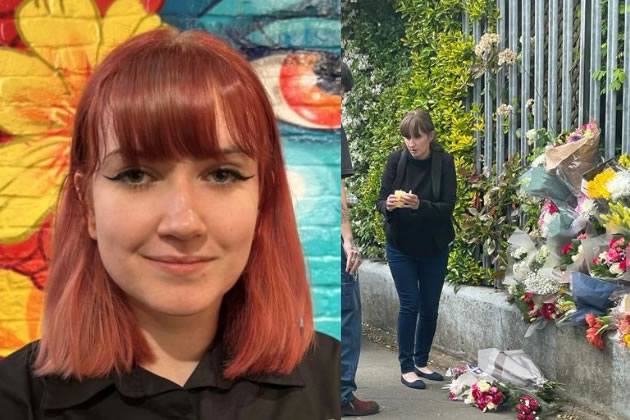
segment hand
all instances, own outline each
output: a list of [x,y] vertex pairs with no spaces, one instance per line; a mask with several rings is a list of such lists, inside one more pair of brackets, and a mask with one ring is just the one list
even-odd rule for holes
[[345,241],[343,244],[344,251],[346,254],[347,259],[346,270],[350,275],[354,275],[361,263],[361,255],[359,250],[353,246],[350,241]]
[[387,197],[386,206],[387,211],[391,212],[395,209],[397,208],[396,203],[398,203],[400,199],[393,194],[391,194]]
[[420,200],[418,196],[412,193],[407,193],[402,197],[403,207],[405,208],[409,208],[415,210],[419,209]]

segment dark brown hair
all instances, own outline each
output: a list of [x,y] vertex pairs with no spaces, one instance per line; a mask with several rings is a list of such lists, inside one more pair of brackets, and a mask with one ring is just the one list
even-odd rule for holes
[[434,125],[428,112],[418,108],[407,113],[403,118],[400,124],[400,129],[402,136],[408,139],[414,137],[420,137],[421,134],[429,134],[434,131]]

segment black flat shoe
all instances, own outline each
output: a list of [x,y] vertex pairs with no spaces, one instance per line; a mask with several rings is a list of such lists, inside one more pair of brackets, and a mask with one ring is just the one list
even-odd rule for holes
[[412,382],[406,381],[402,375],[401,378],[401,382],[406,386],[415,389],[425,389],[426,385],[425,385],[424,381],[420,380],[421,379]]
[[426,374],[421,371],[415,367],[414,366],[414,371],[418,376],[434,381],[444,381],[444,377],[440,374],[436,372],[432,372],[431,374]]

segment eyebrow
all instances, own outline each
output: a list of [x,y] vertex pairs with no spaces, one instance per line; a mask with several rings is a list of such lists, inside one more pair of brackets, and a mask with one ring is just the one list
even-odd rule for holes
[[[229,148],[224,148],[220,149],[221,153],[226,155],[231,154],[244,154],[244,152],[240,149],[236,147],[227,147]],[[114,149],[114,150],[106,154],[102,161],[102,164],[106,162],[108,158],[114,155],[121,154],[121,153],[120,149]]]

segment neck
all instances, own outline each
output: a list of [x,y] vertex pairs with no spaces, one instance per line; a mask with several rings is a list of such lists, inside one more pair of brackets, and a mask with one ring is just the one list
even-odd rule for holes
[[143,368],[182,386],[188,379],[203,356],[214,340],[217,330],[220,302],[216,306],[202,313],[183,316],[157,314],[140,309],[134,307],[134,313],[141,329],[155,357],[153,362],[141,365]]

